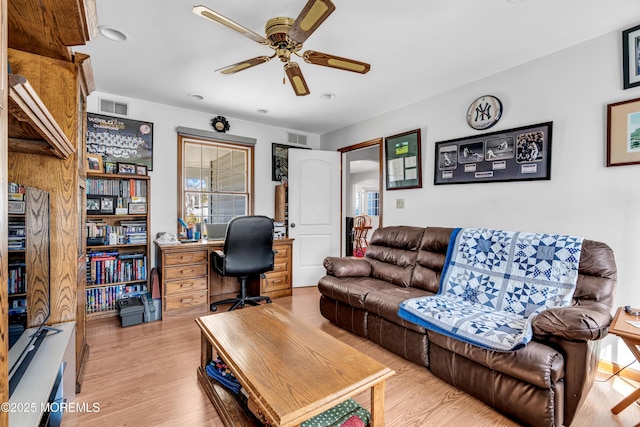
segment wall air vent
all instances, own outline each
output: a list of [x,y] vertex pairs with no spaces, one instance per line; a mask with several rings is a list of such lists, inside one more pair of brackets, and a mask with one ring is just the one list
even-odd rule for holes
[[112,114],[116,114],[126,116],[128,116],[128,103],[121,102],[105,99],[100,99],[100,112]]
[[307,137],[306,135],[298,134],[290,132],[287,132],[287,142],[290,144],[301,145],[306,146],[307,144]]

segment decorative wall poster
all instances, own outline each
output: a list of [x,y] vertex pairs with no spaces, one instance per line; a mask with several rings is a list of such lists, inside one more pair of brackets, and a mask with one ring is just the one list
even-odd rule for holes
[[153,127],[152,123],[91,113],[87,113],[87,130],[86,139],[87,153],[103,155],[105,162],[118,162],[145,165],[150,172],[153,168]]
[[436,142],[434,185],[449,184],[527,180],[549,180],[551,167],[551,144],[552,122],[538,124],[452,140]]
[[272,181],[277,181],[282,183],[286,183],[288,176],[288,150],[292,148],[309,149],[309,147],[302,147],[272,143]]
[[389,190],[415,188],[422,188],[421,159],[421,144],[420,129],[416,129],[411,131],[385,138],[386,170],[386,189]]

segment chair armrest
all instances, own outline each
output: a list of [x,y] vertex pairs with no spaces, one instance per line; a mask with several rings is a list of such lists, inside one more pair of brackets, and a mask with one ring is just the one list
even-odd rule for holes
[[323,263],[328,275],[336,277],[368,277],[371,272],[371,264],[366,260],[359,258],[335,257],[326,257]]
[[212,252],[211,253],[213,262],[215,270],[224,275],[224,260],[225,256],[222,250],[216,250]]
[[544,338],[551,335],[570,340],[585,341],[594,340],[598,340],[607,335],[612,318],[609,307],[601,304],[592,304],[548,309],[540,313],[533,319],[532,326],[534,335],[539,338]]

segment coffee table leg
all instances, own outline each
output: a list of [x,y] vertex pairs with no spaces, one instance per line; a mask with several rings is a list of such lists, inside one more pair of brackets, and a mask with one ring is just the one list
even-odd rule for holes
[[204,369],[208,363],[212,360],[212,347],[205,334],[201,332],[201,367]]
[[384,419],[384,398],[386,381],[384,380],[372,386],[371,393],[371,427],[384,427],[385,424]]

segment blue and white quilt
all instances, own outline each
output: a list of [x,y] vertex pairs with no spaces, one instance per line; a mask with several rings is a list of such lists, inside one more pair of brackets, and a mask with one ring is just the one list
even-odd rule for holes
[[441,279],[438,295],[409,299],[400,304],[399,317],[445,335],[491,350],[510,351],[524,347],[532,338],[531,322],[536,315],[547,308],[570,306],[575,289],[583,237],[544,234],[473,228],[469,229],[455,229],[451,238]]

